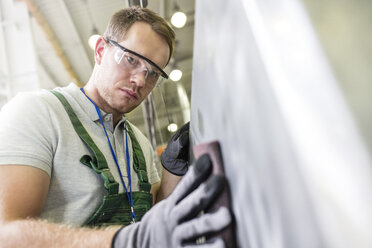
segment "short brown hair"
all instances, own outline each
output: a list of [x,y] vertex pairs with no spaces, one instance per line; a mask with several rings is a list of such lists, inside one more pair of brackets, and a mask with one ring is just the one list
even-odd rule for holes
[[173,54],[175,45],[175,33],[167,21],[156,13],[146,8],[142,8],[138,6],[134,6],[124,9],[120,10],[113,15],[104,33],[104,38],[114,40],[118,42],[122,41],[125,37],[126,33],[135,22],[144,22],[150,24],[153,30],[162,37],[164,38],[168,45],[170,50],[170,54],[168,59],[167,64]]

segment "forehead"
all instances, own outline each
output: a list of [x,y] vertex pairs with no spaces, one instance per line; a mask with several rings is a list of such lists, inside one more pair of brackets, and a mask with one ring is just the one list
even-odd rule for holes
[[158,34],[154,31],[148,23],[140,22],[135,22],[130,28],[127,32],[123,40],[119,42],[119,44],[139,54],[148,58],[162,68],[165,68],[169,56],[170,50],[166,41]]

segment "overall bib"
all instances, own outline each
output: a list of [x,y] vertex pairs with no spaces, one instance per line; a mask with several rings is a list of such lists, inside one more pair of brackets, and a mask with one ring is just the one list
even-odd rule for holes
[[[63,95],[55,90],[50,91],[59,99],[68,114],[76,132],[79,136],[90,149],[93,153],[90,155],[84,155],[80,160],[80,162],[92,169],[103,178],[104,186],[107,192],[106,193],[101,204],[88,220],[83,225],[90,226],[126,225],[131,224],[132,218],[130,205],[126,193],[118,193],[120,183],[116,182],[107,164],[107,162],[104,156],[92,139],[76,115],[71,106]],[[128,133],[132,142],[133,156],[133,168],[138,178],[140,191],[136,192],[132,192],[133,198],[133,206],[136,217],[136,221],[140,221],[143,216],[152,206],[152,196],[150,192],[151,185],[148,181],[145,159],[141,148],[129,123],[127,124]]]

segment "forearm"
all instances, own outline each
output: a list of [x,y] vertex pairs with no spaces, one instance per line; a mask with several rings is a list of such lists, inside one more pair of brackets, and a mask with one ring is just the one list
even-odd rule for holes
[[173,175],[173,174],[164,169],[163,171],[162,178],[159,190],[158,191],[156,199],[156,202],[158,202],[168,197],[174,189],[182,177],[180,176]]
[[101,229],[79,228],[69,227],[69,226],[50,223],[38,220],[18,220],[0,224],[0,240],[1,246],[5,248],[20,247],[51,247],[60,248],[64,247],[75,248],[75,247],[100,248],[111,247],[111,241],[115,233],[120,227],[118,226]]

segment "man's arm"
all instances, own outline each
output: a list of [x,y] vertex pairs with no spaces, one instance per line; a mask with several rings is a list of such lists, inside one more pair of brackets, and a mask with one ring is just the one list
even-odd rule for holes
[[151,185],[151,188],[150,193],[152,194],[153,200],[153,206],[157,201],[157,196],[160,186],[160,182],[158,182],[156,183]]
[[84,247],[95,248],[110,248],[113,237],[120,227],[117,226],[104,229],[74,228],[64,225],[49,223],[45,221],[29,219],[22,220],[16,220],[3,223],[0,222],[0,237],[1,247],[5,248],[24,247],[46,247],[61,248],[65,247],[72,248]]
[[113,227],[106,229],[73,228],[62,225],[49,223],[45,221],[37,220],[44,206],[48,191],[50,180],[49,176],[43,171],[37,168],[21,165],[0,165],[0,242],[2,247],[110,247],[112,238],[119,227]]
[[164,169],[162,174],[162,178],[159,191],[157,193],[156,199],[156,203],[166,198],[171,194],[178,183],[182,178],[182,176],[177,176],[171,173]]
[[22,219],[30,217],[34,218],[39,216],[45,203],[49,187],[50,179],[47,173],[37,168],[23,165],[0,165],[0,221],[10,221],[18,219]]

